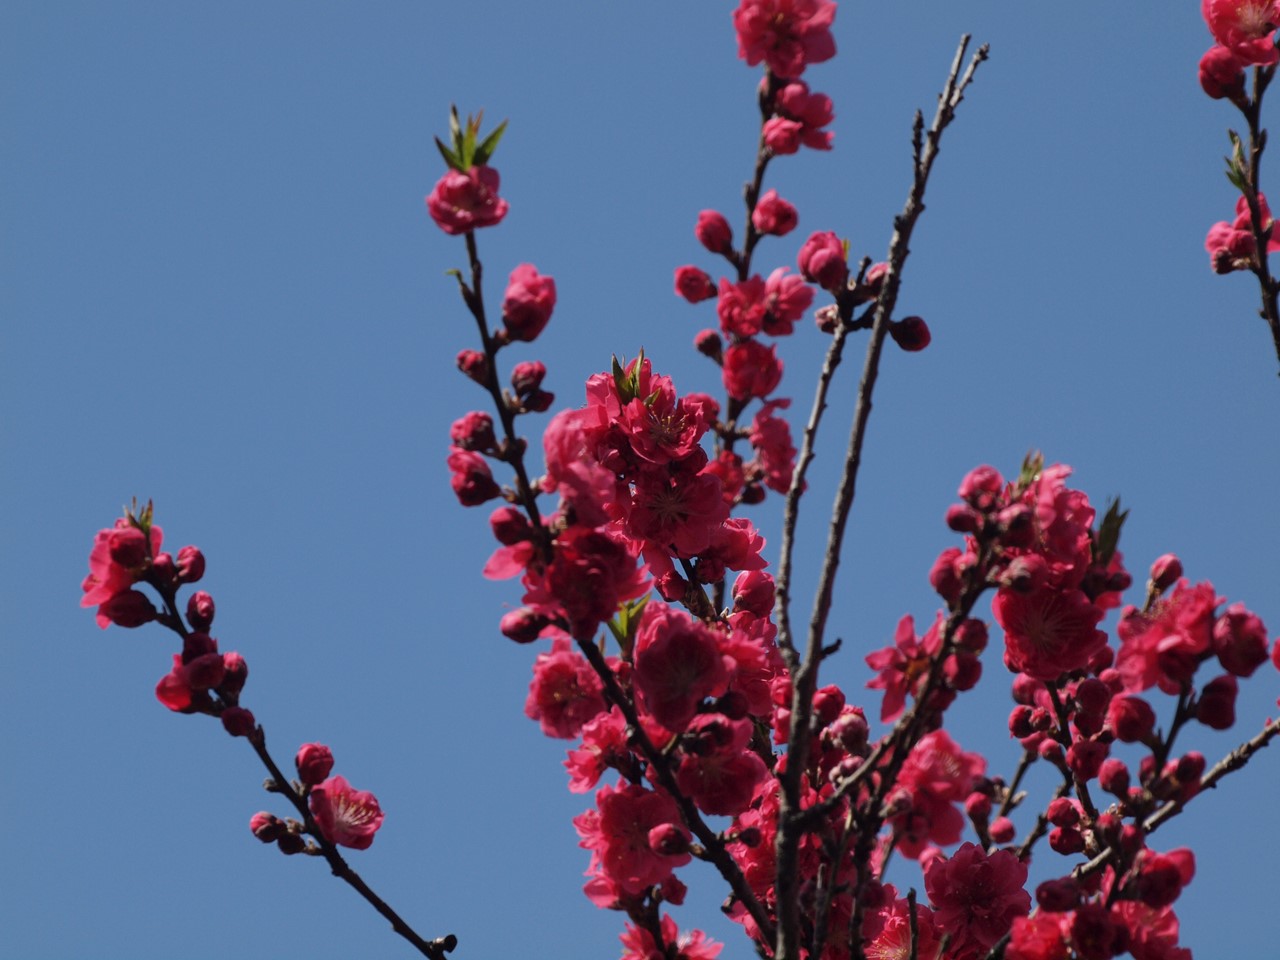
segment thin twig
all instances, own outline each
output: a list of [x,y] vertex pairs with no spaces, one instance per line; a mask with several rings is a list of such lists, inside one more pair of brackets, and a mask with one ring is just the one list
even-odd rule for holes
[[781,791],[777,845],[777,896],[779,920],[775,954],[776,960],[799,960],[799,881],[797,859],[804,818],[800,800],[801,779],[807,766],[812,698],[816,686],[826,621],[829,613],[846,524],[853,500],[880,357],[896,302],[913,229],[924,208],[924,194],[943,131],[950,123],[979,64],[988,57],[988,46],[981,46],[961,76],[970,35],[962,36],[925,142],[921,141],[922,118],[917,113],[913,145],[913,181],[904,210],[896,219],[894,232],[889,248],[888,267],[873,312],[873,323],[846,456],[832,518],[821,576],[811,619],[805,660],[793,675],[791,731],[788,746],[788,760]]

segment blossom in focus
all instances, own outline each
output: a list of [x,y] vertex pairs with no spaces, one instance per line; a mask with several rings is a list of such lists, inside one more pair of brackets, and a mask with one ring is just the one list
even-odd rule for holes
[[585,723],[605,711],[601,680],[582,655],[571,649],[570,638],[562,634],[554,639],[551,651],[538,654],[533,668],[534,674],[524,708],[526,716],[539,722],[542,730],[547,736],[568,739],[577,738]]
[[998,850],[989,856],[977,845],[965,842],[949,859],[935,858],[925,871],[925,886],[934,908],[934,922],[940,932],[952,934],[953,944],[976,943],[983,953],[995,945],[1010,929],[1015,919],[1028,915],[1031,903],[1030,894],[1024,889],[1028,874],[1027,865],[1009,850]]
[[384,815],[373,793],[353,789],[343,776],[332,776],[312,788],[308,800],[312,816],[324,837],[333,844],[354,849],[366,849],[372,844],[375,832],[382,826]]
[[650,602],[644,611],[634,647],[634,682],[645,710],[663,726],[674,731],[681,731],[690,723],[703,699],[723,693],[730,677],[715,637],[706,626],[683,613],[657,602]]
[[1027,674],[1041,680],[1054,681],[1064,674],[1084,668],[1093,656],[1107,646],[1107,635],[1096,628],[1104,613],[1081,591],[1045,587],[1027,594],[1001,587],[992,605],[993,614],[1005,633],[1006,644],[1005,661],[1010,670]]
[[1276,0],[1202,0],[1202,14],[1214,38],[1245,64],[1270,65],[1280,60],[1274,41],[1274,31],[1280,23],[1280,2]]
[[681,824],[679,809],[672,797],[632,784],[620,787],[605,786],[596,793],[597,809],[587,811],[574,819],[574,824],[581,838],[579,846],[593,851],[589,873],[605,881],[613,900],[619,895],[634,896],[668,879],[674,868],[687,864],[692,859],[688,852],[665,854],[654,850],[649,841],[650,832],[656,827],[671,824],[682,833],[687,843],[691,836]]
[[450,169],[442,176],[426,199],[428,212],[437,225],[449,235],[461,235],[478,228],[495,225],[504,219],[510,205],[498,196],[500,180],[497,170],[478,164],[465,172]]
[[753,67],[763,61],[775,76],[787,78],[800,77],[807,65],[830,60],[837,51],[830,30],[836,11],[836,4],[830,0],[743,0],[732,15],[737,34],[739,57]]

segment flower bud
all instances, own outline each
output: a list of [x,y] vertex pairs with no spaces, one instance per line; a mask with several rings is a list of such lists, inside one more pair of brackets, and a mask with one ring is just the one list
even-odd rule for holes
[[177,571],[180,581],[184,583],[195,583],[202,579],[205,572],[206,562],[203,554],[196,546],[185,546],[179,552],[177,558]]
[[1260,619],[1239,603],[1234,603],[1215,622],[1213,630],[1213,648],[1225,670],[1239,677],[1249,677],[1268,657],[1268,640],[1265,627]]
[[752,223],[757,232],[767,235],[782,236],[792,231],[798,223],[798,216],[795,206],[778,196],[777,191],[771,189],[761,196],[752,214]]
[[1152,735],[1156,721],[1154,711],[1144,700],[1133,696],[1123,696],[1112,699],[1107,712],[1107,725],[1119,740],[1126,743],[1143,742]]
[[99,616],[105,617],[118,626],[126,628],[136,628],[154,620],[158,613],[147,596],[137,590],[127,589],[114,594],[99,606]]
[[889,334],[901,349],[907,352],[917,352],[926,348],[931,343],[931,334],[925,321],[920,316],[909,316],[900,321],[890,321]]
[[524,514],[516,507],[507,505],[498,508],[492,513],[489,520],[492,532],[497,540],[506,547],[529,540],[533,529]]
[[1215,730],[1226,730],[1235,724],[1235,707],[1238,690],[1238,680],[1230,674],[1225,674],[1209,682],[1202,691],[1197,706],[1196,718],[1205,725]]
[[1058,797],[1051,801],[1045,811],[1046,819],[1055,826],[1064,827],[1074,827],[1080,822],[1080,811],[1076,803],[1067,797]]
[[1072,855],[1083,851],[1085,845],[1083,835],[1074,828],[1055,827],[1049,834],[1049,845],[1054,851],[1064,855]]
[[225,665],[222,655],[215,651],[196,657],[188,662],[185,667],[185,677],[188,685],[194,691],[205,691],[216,688],[221,685],[225,677]]
[[235,701],[247,681],[248,671],[246,660],[238,652],[233,651],[223,654],[223,679],[217,690],[224,698]]
[[177,583],[177,569],[172,556],[168,553],[161,552],[153,560],[149,580],[159,586],[168,586]]
[[287,831],[286,824],[270,812],[260,811],[252,816],[250,820],[250,828],[255,837],[264,843],[273,843]]
[[989,796],[980,792],[972,792],[967,797],[964,804],[966,813],[972,820],[983,821],[988,819],[992,810],[992,802]]
[[1008,817],[997,817],[989,826],[988,833],[993,841],[1000,844],[1010,843],[1016,835],[1016,827]]
[[330,775],[334,764],[334,758],[329,747],[319,743],[305,743],[299,749],[295,758],[295,764],[301,782],[309,787],[320,783]]
[[197,591],[190,596],[188,600],[186,618],[193,631],[207,632],[211,626],[215,613],[215,604],[211,595],[203,591]]
[[489,373],[489,363],[485,354],[479,351],[467,349],[462,351],[457,355],[456,362],[458,369],[475,382],[482,385],[487,384]]
[[1078,740],[1067,750],[1066,759],[1068,766],[1076,777],[1084,782],[1097,777],[1102,761],[1108,756],[1109,748],[1107,744],[1092,740]]
[[519,264],[511,274],[502,305],[502,318],[507,335],[510,340],[530,342],[537,338],[549,321],[556,302],[556,290],[553,278],[539,274],[532,264]]
[[227,732],[234,737],[248,737],[255,729],[256,723],[253,713],[246,709],[236,706],[229,707],[222,712],[221,717],[222,725]]
[[1032,707],[1021,704],[1014,707],[1009,716],[1008,725],[1011,735],[1016,738],[1023,739],[1032,736],[1035,731],[1031,724]]
[[843,241],[833,232],[814,232],[805,242],[798,253],[797,264],[803,277],[830,292],[837,293],[845,287],[849,273]]
[[1130,784],[1130,776],[1128,768],[1123,761],[1117,758],[1109,758],[1101,764],[1099,771],[1099,784],[1106,791],[1122,799],[1127,796]]
[[1043,882],[1036,888],[1035,897],[1038,904],[1042,909],[1048,912],[1061,913],[1073,910],[1078,906],[1080,893],[1079,886],[1071,877],[1064,877]]
[[1245,95],[1245,83],[1244,64],[1226,47],[1220,44],[1216,44],[1203,55],[1199,65],[1199,81],[1206,95],[1214,99],[1230,99],[1234,101],[1242,99]]
[[982,517],[970,507],[964,504],[952,504],[946,511],[945,521],[950,530],[961,533],[973,533],[979,530],[982,524]]
[[690,303],[697,303],[717,297],[717,288],[709,274],[694,265],[685,265],[677,268],[674,275],[674,286],[676,294]]
[[697,223],[695,227],[695,235],[699,242],[710,252],[718,254],[724,254],[731,251],[732,237],[732,231],[725,217],[716,211],[710,210],[704,210],[699,213]]
[[1157,592],[1163,593],[1177,582],[1183,576],[1183,567],[1178,557],[1171,553],[1167,553],[1157,558],[1152,565],[1149,576],[1151,584]]
[[545,365],[539,361],[524,361],[515,365],[512,370],[511,377],[512,388],[519,397],[525,397],[539,390],[547,372]]
[[1154,854],[1143,858],[1142,864],[1136,880],[1135,887],[1139,899],[1148,906],[1157,909],[1171,905],[1179,896],[1183,884],[1181,871],[1177,862],[1166,855]]
[[681,828],[672,823],[665,823],[654,827],[648,832],[648,842],[651,850],[661,856],[677,856],[684,853],[688,848],[689,838]]
[[150,552],[150,545],[146,534],[135,526],[116,527],[110,531],[108,541],[111,561],[127,569],[135,569],[145,564]]
[[714,360],[718,363],[722,361],[723,343],[720,335],[715,329],[705,329],[694,337],[694,348],[700,353]]
[[523,607],[516,610],[510,611],[501,618],[500,629],[504,636],[518,643],[530,643],[537,639],[542,630],[551,622],[544,614],[537,613],[528,607]]
[[470,451],[484,451],[491,450],[497,445],[492,418],[486,413],[479,411],[471,411],[452,423],[450,430],[450,438],[454,446]]

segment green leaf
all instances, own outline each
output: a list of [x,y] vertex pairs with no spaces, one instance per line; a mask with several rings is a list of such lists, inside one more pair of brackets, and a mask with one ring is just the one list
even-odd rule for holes
[[508,125],[508,121],[504,120],[499,126],[483,139],[476,149],[474,160],[477,165],[487,165]]
[[451,140],[455,148],[459,148],[461,144],[461,128],[456,105],[451,105],[450,110],[450,121],[449,121]]
[[1039,451],[1031,451],[1025,456],[1018,479],[1018,487],[1025,489],[1039,477],[1043,469],[1044,461],[1043,454]]
[[1110,562],[1116,551],[1122,527],[1129,514],[1128,510],[1121,511],[1119,497],[1110,503],[1093,541],[1093,561],[1105,568]]
[[609,622],[608,626],[619,646],[625,659],[631,658],[635,637],[643,611],[650,597],[646,595],[638,599],[625,602],[620,608],[614,619]]
[[434,139],[439,151],[450,169],[461,170],[460,158],[451,150],[437,137]]

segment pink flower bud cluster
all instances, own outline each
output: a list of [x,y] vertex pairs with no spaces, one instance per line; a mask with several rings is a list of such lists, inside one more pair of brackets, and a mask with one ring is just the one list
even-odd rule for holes
[[[1253,222],[1246,197],[1237,199],[1235,220],[1231,222],[1222,221],[1214,224],[1206,236],[1205,247],[1210,256],[1211,264],[1215,272],[1223,274],[1239,270],[1252,270],[1257,260],[1257,246],[1253,230]],[[1267,239],[1267,253],[1280,250],[1280,237],[1273,237],[1274,223],[1265,195],[1259,193],[1258,202],[1262,220],[1262,229]]]

